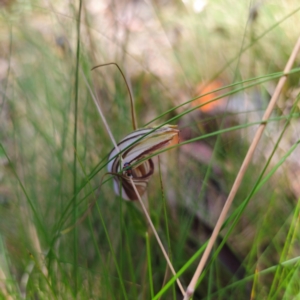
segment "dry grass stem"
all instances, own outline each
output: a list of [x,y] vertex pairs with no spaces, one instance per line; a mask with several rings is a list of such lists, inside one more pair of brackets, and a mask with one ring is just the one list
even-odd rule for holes
[[[235,196],[253,156],[255,150],[265,128],[268,120],[273,110],[277,100],[280,94],[284,84],[287,78],[287,75],[283,75],[280,79],[277,85],[273,95],[269,104],[262,119],[262,122],[259,126],[252,142],[236,178],[220,215],[207,246],[191,281],[188,287],[185,295],[184,300],[190,299],[194,292],[196,285],[197,281],[201,274],[207,261],[218,235]],[[299,37],[285,68],[283,73],[286,73],[290,71],[300,48],[300,37]]]
[[81,70],[85,83],[88,88],[94,102],[96,106],[101,118],[108,133],[116,150],[119,152],[120,152],[116,142],[109,127],[105,117],[101,109],[98,101],[91,88],[83,71]]
[[40,270],[41,270],[45,277],[48,277],[48,271],[45,265],[44,259],[45,261],[44,255],[43,255],[39,239],[37,233],[36,228],[29,220],[28,226],[30,234],[32,240],[32,244],[36,254],[36,261],[38,262]]
[[5,283],[7,279],[4,272],[3,272],[1,268],[0,269],[0,292],[5,298],[5,299],[9,300],[13,300],[13,299],[10,295],[5,284]]
[[[128,177],[130,178],[130,181],[137,196],[140,204],[143,210],[147,220],[152,230],[161,249],[166,260],[171,271],[174,276],[176,276],[176,271],[175,271],[169,258],[159,237],[157,233],[149,215],[144,204],[132,179],[132,177]],[[185,295],[185,291],[178,277],[176,280],[176,281],[183,296]]]

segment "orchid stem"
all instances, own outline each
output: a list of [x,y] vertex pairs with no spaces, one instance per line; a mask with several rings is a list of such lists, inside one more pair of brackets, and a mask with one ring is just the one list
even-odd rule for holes
[[[161,249],[164,256],[171,271],[174,276],[176,276],[176,272],[173,267],[171,262],[167,254],[161,241],[155,228],[148,213],[144,204],[140,196],[133,180],[132,177],[129,177],[130,181],[137,196],[140,204],[143,210],[147,220],[152,230]],[[181,292],[184,297],[185,295],[185,291],[178,277],[176,280],[176,281]]]

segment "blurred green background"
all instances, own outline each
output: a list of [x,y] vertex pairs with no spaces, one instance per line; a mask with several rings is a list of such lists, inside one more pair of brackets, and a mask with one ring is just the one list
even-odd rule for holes
[[[188,285],[241,164],[286,63],[298,38],[299,6],[298,1],[132,1],[27,1],[0,1],[0,296],[5,299],[151,299],[161,292],[161,299],[182,299],[175,283],[165,286],[172,276],[137,202],[125,202],[114,194],[111,176],[106,176],[100,189],[101,178],[105,174],[108,155],[113,145],[93,102],[86,80],[96,95],[114,137],[118,141],[133,131],[129,97],[124,80],[115,65],[90,70],[97,65],[114,61],[122,69],[131,88],[139,128],[167,123],[179,125],[181,145],[155,159],[155,172],[144,198],[154,224],[177,271],[182,270],[181,280],[184,286]],[[300,192],[298,143],[299,139],[299,59],[297,57],[293,72],[288,78],[275,110],[235,199],[229,217],[219,237],[225,244],[220,254],[211,256],[193,299],[296,299],[300,298],[299,279],[299,200]],[[97,204],[86,219],[66,233],[61,231],[72,226],[95,199]],[[209,95],[189,101],[202,94]],[[150,246],[146,247],[146,232]],[[213,99],[208,105],[198,106]]]

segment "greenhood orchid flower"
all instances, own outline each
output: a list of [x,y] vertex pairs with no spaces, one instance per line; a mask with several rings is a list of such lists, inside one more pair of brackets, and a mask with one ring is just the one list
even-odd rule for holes
[[121,197],[126,200],[138,200],[137,196],[131,184],[129,177],[131,177],[141,197],[145,193],[149,181],[154,171],[154,164],[152,159],[144,160],[146,158],[151,155],[152,157],[157,152],[178,142],[179,140],[179,131],[176,125],[166,125],[156,129],[154,128],[148,128],[137,130],[128,135],[118,143],[118,149],[114,148],[109,155],[108,171],[111,173],[118,174],[114,178],[114,189],[116,194],[119,195],[121,190]]

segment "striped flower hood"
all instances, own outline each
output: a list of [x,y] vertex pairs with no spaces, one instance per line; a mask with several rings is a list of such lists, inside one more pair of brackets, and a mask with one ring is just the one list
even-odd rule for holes
[[[109,172],[120,174],[115,176],[114,181],[114,189],[116,194],[119,195],[121,190],[121,195],[124,200],[138,200],[137,196],[130,182],[129,176],[130,178],[131,176],[141,197],[144,194],[147,188],[148,182],[154,171],[154,164],[152,159],[144,160],[146,157],[155,155],[155,153],[173,144],[178,143],[179,139],[179,131],[176,125],[166,125],[159,128],[146,128],[135,131],[128,135],[118,143],[118,149],[115,148],[110,152],[108,165],[107,167]],[[119,150],[121,154],[119,155]]]

